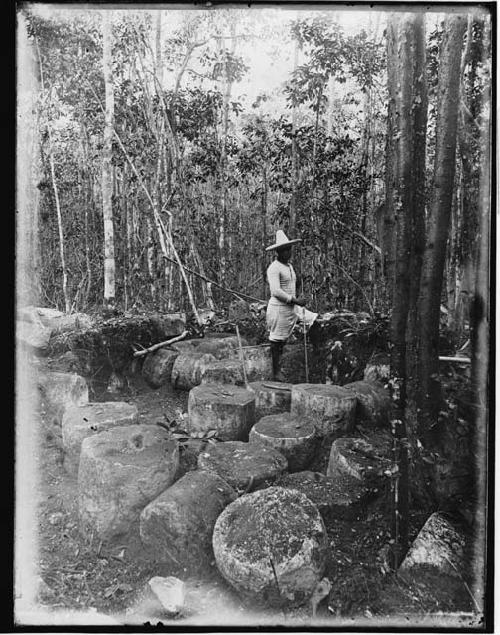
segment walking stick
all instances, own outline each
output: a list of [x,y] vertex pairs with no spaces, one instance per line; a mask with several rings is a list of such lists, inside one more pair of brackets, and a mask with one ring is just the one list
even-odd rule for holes
[[307,338],[305,318],[305,309],[303,306],[303,315],[302,317],[303,321],[303,325],[304,347],[305,368],[306,382],[307,383],[309,383],[308,357],[307,352]]
[[245,361],[239,330],[238,325],[235,325],[238,342],[240,360],[242,364],[243,375],[244,379],[245,387],[247,390],[249,387],[247,376],[246,374]]

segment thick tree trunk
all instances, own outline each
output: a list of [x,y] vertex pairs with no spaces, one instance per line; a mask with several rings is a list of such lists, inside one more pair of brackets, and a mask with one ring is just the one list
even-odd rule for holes
[[437,109],[435,162],[427,231],[427,236],[422,269],[419,303],[419,376],[422,401],[419,414],[419,431],[422,442],[428,441],[428,431],[436,420],[440,399],[439,366],[439,338],[440,308],[446,248],[449,230],[456,161],[456,151],[461,49],[467,21],[463,15],[449,15],[445,20],[439,63],[439,73],[437,95]]
[[395,251],[386,241],[386,275],[390,275],[389,281],[389,294],[393,302],[391,321],[391,371],[395,403],[393,429],[399,474],[394,485],[396,506],[394,520],[395,564],[398,564],[407,547],[408,535],[408,459],[405,438],[409,438],[410,446],[416,443],[412,421],[406,428],[407,377],[411,375],[417,353],[415,326],[416,305],[423,244],[425,145],[427,106],[425,75],[425,46],[423,14],[395,14],[390,17],[388,27],[388,76],[390,103],[389,111],[387,157],[385,227],[395,244]]
[[[296,135],[297,121],[297,106],[294,100],[292,107],[292,128],[291,132],[292,136],[292,143],[291,147],[292,155],[292,190],[290,202],[289,231],[289,235],[293,237],[295,233],[296,218],[297,212],[297,199],[298,177],[298,159]],[[295,40],[294,57],[294,65],[293,70],[295,74],[298,65],[299,51],[299,44],[297,40]],[[265,292],[263,296],[265,298]]]
[[104,227],[104,303],[109,306],[115,304],[115,272],[114,235],[112,201],[112,147],[113,133],[114,99],[111,50],[111,32],[110,15],[109,11],[103,11],[103,67],[105,90],[105,120],[102,165],[102,203]]
[[[492,240],[491,229],[491,211],[492,189],[491,166],[492,157],[491,140],[491,87],[487,79],[487,89],[483,94],[483,111],[487,113],[481,133],[481,168],[479,195],[479,239],[476,270],[475,290],[471,310],[472,393],[475,398],[475,432],[473,445],[475,461],[475,492],[476,510],[474,525],[476,538],[475,546],[472,590],[479,605],[484,609],[486,581],[485,576],[486,530],[486,522],[488,510],[488,498],[487,479],[489,472],[493,467],[488,461],[488,449],[493,440],[494,420],[490,419],[489,399],[490,381],[490,337],[489,332],[491,320],[490,295],[491,247]],[[491,69],[488,57],[490,45],[490,24],[485,25],[483,61],[491,78]]]

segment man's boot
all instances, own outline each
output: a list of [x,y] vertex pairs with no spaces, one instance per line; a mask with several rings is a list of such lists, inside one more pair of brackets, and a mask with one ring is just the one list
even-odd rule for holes
[[281,342],[275,341],[271,341],[271,350],[273,373],[273,380],[279,382],[284,382],[285,379],[280,369],[280,362],[284,344]]

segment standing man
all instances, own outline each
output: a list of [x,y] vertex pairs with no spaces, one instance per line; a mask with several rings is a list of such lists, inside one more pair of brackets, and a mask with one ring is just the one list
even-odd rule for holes
[[[281,382],[285,380],[280,369],[280,362],[283,348],[295,325],[299,315],[298,306],[303,307],[306,301],[303,297],[296,298],[296,275],[290,261],[292,250],[292,245],[301,241],[301,239],[289,240],[282,230],[277,230],[276,235],[276,243],[266,248],[266,251],[276,250],[277,257],[267,269],[267,279],[269,284],[271,296],[267,308],[266,318],[270,341],[273,370],[273,380]],[[318,315],[302,310],[301,314],[308,315],[305,321],[310,325]]]

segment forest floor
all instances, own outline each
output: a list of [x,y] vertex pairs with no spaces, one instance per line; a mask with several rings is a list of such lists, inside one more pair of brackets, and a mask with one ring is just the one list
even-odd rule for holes
[[[311,606],[290,610],[263,610],[240,599],[218,574],[215,566],[201,578],[185,580],[188,591],[187,612],[178,624],[301,624],[336,627],[346,624],[371,624],[377,626],[399,619],[401,626],[419,619],[446,620],[449,613],[471,614],[471,600],[464,582],[421,569],[416,576],[404,578],[385,571],[379,552],[390,540],[390,506],[387,494],[366,505],[355,518],[338,518],[325,522],[331,547],[325,575],[333,584],[330,596],[319,605],[314,621]],[[41,439],[40,470],[40,497],[38,505],[39,535],[39,573],[44,583],[38,597],[40,608],[49,611],[86,611],[90,609],[114,617],[119,624],[169,623],[148,591],[147,580],[156,575],[180,575],[155,563],[154,556],[146,554],[139,544],[119,545],[112,549],[103,548],[78,534],[76,478],[64,471],[60,446],[51,432],[44,432]],[[176,391],[168,385],[156,390],[149,388],[139,375],[135,375],[126,394],[112,395],[105,393],[95,396],[94,400],[106,401],[117,400],[136,403],[142,423],[153,423],[175,417],[177,410],[186,411],[188,392]],[[429,514],[422,511],[413,513],[410,519],[410,539],[414,538]]]

